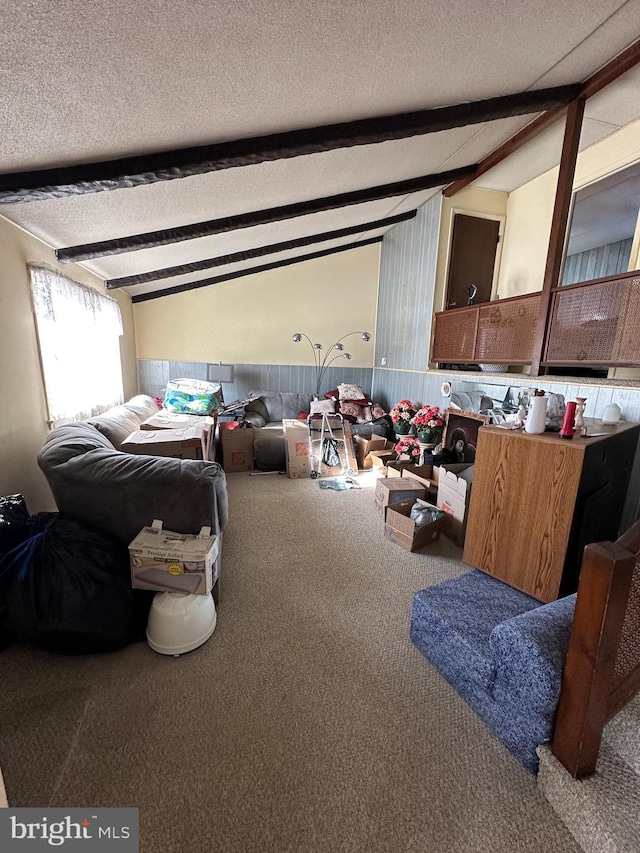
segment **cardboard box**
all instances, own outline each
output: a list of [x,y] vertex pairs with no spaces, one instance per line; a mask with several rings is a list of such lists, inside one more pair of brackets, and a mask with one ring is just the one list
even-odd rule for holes
[[288,478],[308,478],[310,473],[310,460],[309,435],[306,422],[295,419],[284,419],[283,424],[286,449],[286,469]]
[[211,416],[196,415],[175,413],[164,409],[160,409],[157,414],[151,416],[140,424],[140,430],[178,429],[182,429],[186,427],[201,425],[204,429],[205,442],[206,448],[206,459],[212,459],[212,453],[211,453],[215,430],[216,422],[216,418]]
[[249,471],[254,470],[254,432],[252,427],[241,427],[237,421],[226,423],[221,423],[219,429],[219,435],[222,449],[223,467],[226,473]]
[[383,450],[378,451],[371,451],[368,455],[372,463],[372,470],[375,477],[386,477],[388,472],[387,467],[387,463],[396,461],[396,456],[395,451]]
[[372,458],[368,455],[373,451],[388,451],[393,449],[394,443],[380,436],[373,436],[369,439],[366,439],[356,434],[353,438],[355,447],[358,469],[368,470],[373,466]]
[[173,457],[183,459],[203,460],[207,458],[207,448],[203,425],[198,425],[179,429],[138,430],[130,434],[121,444],[121,449],[126,453]]
[[377,479],[374,500],[374,505],[377,511],[384,520],[386,507],[402,500],[409,499],[425,498],[425,488],[421,484],[405,480],[401,478],[392,477]]
[[217,580],[218,564],[216,560],[218,553],[218,537],[210,534],[210,528],[204,526],[198,535],[184,534],[163,530],[161,521],[154,520],[152,526],[143,528],[129,546],[132,587],[140,589],[201,594],[208,594]]
[[[388,505],[386,512],[384,531],[385,538],[399,545],[409,551],[414,552],[440,539],[440,532],[446,529],[449,522],[449,516],[445,514],[440,518],[433,522],[419,527],[410,516],[411,510],[415,502],[412,498]],[[418,502],[433,509],[437,509],[434,505],[420,499]]]
[[[324,437],[328,437],[327,433],[321,434],[321,419],[314,422],[316,429],[311,432],[312,446],[310,447],[310,436],[306,421],[294,419],[284,419],[283,423],[286,448],[286,456],[287,476],[294,479],[309,477],[312,470],[318,471],[318,454],[321,454],[321,442]],[[357,470],[350,424],[345,420],[344,429],[346,448],[340,443],[338,450],[343,464],[333,467],[328,467],[324,463],[320,463],[320,476],[325,477],[338,476],[345,473],[347,469]],[[329,419],[329,424],[332,429],[335,438],[342,440],[342,431],[340,421],[336,419]]]
[[419,466],[408,466],[403,469],[401,473],[403,478],[408,479],[415,480],[425,486],[427,495],[435,504],[437,495],[437,486],[433,479],[433,467],[430,465],[421,465]]
[[442,509],[451,516],[451,522],[447,529],[447,534],[458,546],[463,547],[474,471],[474,465],[469,463],[460,463],[439,466],[437,496],[437,507]]

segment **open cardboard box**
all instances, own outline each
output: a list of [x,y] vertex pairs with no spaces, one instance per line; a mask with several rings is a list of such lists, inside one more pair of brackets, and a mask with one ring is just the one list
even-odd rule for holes
[[410,518],[411,509],[416,501],[421,504],[435,510],[439,509],[432,504],[420,499],[408,499],[389,505],[386,510],[384,533],[385,537],[409,551],[414,552],[438,540],[441,532],[447,528],[450,520],[448,515],[444,514],[435,521],[419,527],[414,520]]
[[207,445],[202,424],[178,429],[167,428],[154,430],[140,429],[130,434],[121,444],[122,451],[133,454],[164,456],[186,459],[202,460],[207,458]]
[[468,511],[474,472],[474,463],[458,463],[439,466],[438,473],[437,506],[451,516],[451,522],[446,533],[454,543],[461,547],[464,545]]
[[405,499],[409,499],[424,498],[426,493],[425,488],[417,482],[406,481],[400,478],[383,478],[377,480],[375,489],[374,506],[383,519],[385,518],[385,511],[387,506]]
[[380,436],[372,435],[370,439],[366,439],[358,435],[354,435],[353,438],[357,459],[358,469],[368,470],[372,467],[373,463],[371,455],[372,451],[389,451],[393,449],[393,443]]

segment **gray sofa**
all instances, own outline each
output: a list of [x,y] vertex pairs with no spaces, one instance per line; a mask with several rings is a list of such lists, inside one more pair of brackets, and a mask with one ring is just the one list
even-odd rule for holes
[[[99,416],[53,429],[36,458],[48,481],[60,512],[106,532],[128,545],[142,528],[156,519],[162,519],[165,529],[197,534],[203,526],[208,526],[220,536],[227,523],[228,503],[226,479],[223,469],[217,463],[162,457],[128,454],[120,450],[121,442],[148,417],[159,410],[152,398],[141,395]],[[220,585],[215,585],[214,598],[218,601]]]
[[474,570],[416,593],[413,602],[410,631],[412,641],[422,653],[440,672],[527,770],[536,774],[538,767],[537,747],[551,738],[575,607],[575,595],[545,604],[480,571]]
[[[314,398],[312,394],[301,394],[290,392],[256,391],[251,393],[252,400],[245,405],[245,414],[243,419],[256,428],[254,440],[254,453],[256,469],[264,471],[284,471],[286,467],[286,451],[282,420],[287,419],[295,419],[301,411],[309,414],[311,402]],[[385,419],[381,418],[374,422],[366,424],[351,424],[352,435],[361,435],[366,438],[370,438],[372,434],[388,437],[390,425]]]

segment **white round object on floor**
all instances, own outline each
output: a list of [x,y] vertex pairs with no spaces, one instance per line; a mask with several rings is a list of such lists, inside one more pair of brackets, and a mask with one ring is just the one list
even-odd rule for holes
[[215,629],[217,618],[215,605],[211,593],[204,595],[189,594],[176,592],[158,592],[154,597],[149,615],[146,634],[149,646],[158,653],[176,656],[194,650],[207,641]]

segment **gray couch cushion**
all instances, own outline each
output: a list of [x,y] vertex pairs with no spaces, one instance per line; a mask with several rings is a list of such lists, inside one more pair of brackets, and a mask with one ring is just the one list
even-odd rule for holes
[[85,420],[102,433],[111,443],[115,449],[120,450],[123,441],[133,432],[139,428],[141,422],[157,412],[158,408],[153,398],[143,395],[138,395],[126,403],[112,408],[100,415]]
[[301,394],[290,392],[257,391],[251,393],[260,399],[247,404],[244,410],[257,412],[263,416],[267,422],[278,422],[284,419],[296,418],[300,411],[310,412],[310,403],[313,398],[313,394]]

